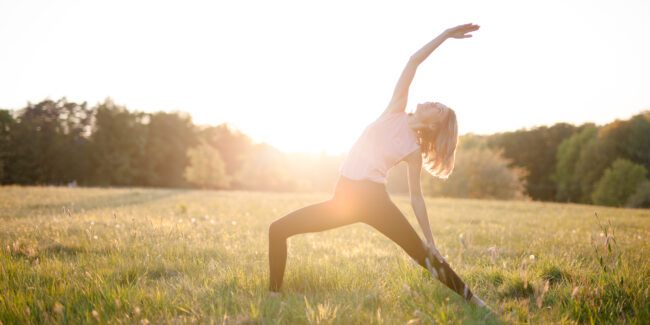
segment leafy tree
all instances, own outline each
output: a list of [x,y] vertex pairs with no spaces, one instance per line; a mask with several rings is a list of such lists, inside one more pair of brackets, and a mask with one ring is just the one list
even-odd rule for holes
[[529,130],[524,129],[511,132],[499,133],[488,137],[488,144],[491,149],[503,149],[503,156],[511,161],[510,166],[524,168],[529,172],[526,178],[526,191],[533,199],[542,200],[553,200],[556,196],[556,187],[550,176],[555,165],[556,153],[560,143],[571,136],[576,132],[576,127],[566,123],[558,123],[550,127],[544,126],[537,127]]
[[622,142],[622,150],[624,153],[631,161],[644,165],[647,170],[650,170],[650,111],[645,111],[632,117],[629,121],[629,125],[628,129],[622,132],[626,135]]
[[650,208],[650,181],[644,180],[638,185],[636,190],[634,194],[628,198],[626,205],[627,207],[638,208]]
[[596,187],[592,194],[593,203],[601,205],[616,206],[622,206],[628,199],[636,191],[639,184],[645,181],[645,175],[648,173],[644,166],[632,162],[626,159],[618,158],[613,163],[610,168],[606,169],[601,179],[597,182]]
[[228,188],[230,181],[230,177],[226,174],[225,165],[218,150],[204,142],[198,146],[188,149],[187,153],[190,163],[185,169],[185,177],[188,182],[204,187],[211,188]]
[[203,128],[200,132],[200,137],[213,147],[219,151],[225,163],[227,174],[233,177],[232,184],[232,188],[240,188],[242,185],[239,179],[235,177],[242,169],[248,160],[253,158],[251,154],[253,146],[252,139],[227,123]]
[[87,170],[86,147],[87,137],[92,121],[92,111],[86,108],[86,103],[80,104],[69,102],[64,97],[56,102],[48,99],[36,104],[28,103],[28,106],[18,112],[18,116],[10,131],[11,140],[9,146],[10,156],[8,157],[6,169],[8,183],[29,184],[60,184],[84,178]]
[[153,114],[149,115],[149,122],[147,125],[147,129],[145,149],[146,155],[140,166],[143,168],[143,184],[149,186],[174,187],[183,187],[188,185],[184,177],[184,172],[189,163],[187,153],[187,149],[193,147],[198,144],[198,139],[194,125],[189,114],[175,112],[171,113],[163,112],[158,112]]
[[127,186],[142,185],[141,181],[143,172],[141,166],[146,157],[144,151],[146,143],[147,129],[145,123],[148,115],[138,112],[130,112],[123,106],[116,105],[111,98],[107,98],[104,102],[95,106],[96,117],[90,144],[89,157],[91,168],[89,175],[89,183],[99,185],[112,185]]
[[14,118],[9,110],[0,110],[0,184],[6,184],[5,176],[6,174],[4,170],[5,168],[5,161],[7,161],[9,157],[10,153],[11,130],[13,129],[15,122]]
[[647,113],[638,115],[629,120],[617,120],[602,127],[598,130],[597,137],[592,138],[584,147],[581,151],[580,156],[576,164],[576,168],[574,175],[579,181],[582,194],[579,202],[590,203],[592,197],[591,193],[595,188],[598,181],[602,176],[605,170],[618,158],[622,158],[647,166],[650,158],[650,125]]
[[510,161],[502,157],[502,151],[495,152],[480,142],[475,142],[476,138],[470,138],[468,148],[463,147],[463,141],[459,145],[456,156],[455,167],[450,177],[445,181],[428,177],[423,180],[423,190],[427,195],[436,196],[479,198],[515,199],[525,199],[525,178],[527,170],[517,167],[509,167]]
[[586,145],[595,139],[598,129],[592,124],[582,126],[582,131],[563,141],[558,147],[556,157],[556,163],[555,168],[550,177],[557,186],[556,201],[563,201],[578,202],[582,194],[582,189],[580,186],[580,180],[576,173],[576,165],[583,149]]

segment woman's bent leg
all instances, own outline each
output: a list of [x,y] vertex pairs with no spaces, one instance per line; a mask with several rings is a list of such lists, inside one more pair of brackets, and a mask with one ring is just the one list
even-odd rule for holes
[[[388,201],[378,209],[373,209],[374,213],[361,220],[376,229],[399,245],[410,256],[422,266],[428,270],[426,259],[428,255],[426,248],[418,235],[406,218],[392,201]],[[433,275],[445,285],[469,301],[472,296],[471,291],[445,261],[441,262],[436,258],[431,258],[434,260],[429,262],[434,270]]]
[[350,209],[340,200],[331,199],[326,201],[310,205],[294,211],[275,221],[269,226],[269,257],[270,277],[269,290],[274,291],[279,291],[282,283],[286,263],[287,253],[287,247],[286,240],[290,237],[297,234],[322,231],[358,222],[359,220],[350,213]]

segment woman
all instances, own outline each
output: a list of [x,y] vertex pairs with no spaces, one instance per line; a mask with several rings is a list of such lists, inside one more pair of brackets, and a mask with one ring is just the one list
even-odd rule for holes
[[[458,135],[456,116],[453,110],[439,103],[428,102],[418,105],[414,114],[405,113],[409,87],[419,65],[447,38],[470,38],[469,33],[479,29],[479,25],[465,24],[446,30],[414,54],[408,62],[399,79],[390,102],[383,114],[367,127],[351,149],[340,169],[341,174],[332,199],[296,210],[273,222],[269,228],[269,238],[270,292],[279,292],[285,268],[287,251],[286,240],[293,235],[327,230],[358,222],[363,222],[373,227],[402,247],[414,260],[427,269],[439,280],[467,300],[479,306],[485,306],[484,302],[475,296],[452,269],[436,248],[430,227],[420,184],[420,173],[423,165],[428,172],[439,178],[447,178],[453,170]],[[385,188],[387,171],[402,160],[407,162],[409,187],[411,203],[426,240],[423,242],[405,217],[390,199]]]

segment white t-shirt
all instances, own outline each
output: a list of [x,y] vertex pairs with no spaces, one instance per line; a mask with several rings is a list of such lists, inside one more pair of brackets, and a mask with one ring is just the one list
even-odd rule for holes
[[387,184],[386,178],[387,172],[407,155],[420,148],[416,132],[408,126],[406,111],[396,113],[390,113],[380,117],[366,127],[362,134],[350,150],[339,170],[342,176],[355,180],[368,179],[377,182]]

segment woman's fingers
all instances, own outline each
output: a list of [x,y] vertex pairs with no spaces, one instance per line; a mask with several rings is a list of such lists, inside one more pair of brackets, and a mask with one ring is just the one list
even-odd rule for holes
[[440,253],[434,245],[430,243],[427,243],[426,246],[430,253],[436,257],[440,262],[444,262],[445,261],[441,254]]
[[481,27],[480,26],[471,23],[467,24],[461,25],[455,27],[450,30],[450,36],[454,38],[469,38],[473,36],[471,35],[466,34],[477,30]]

